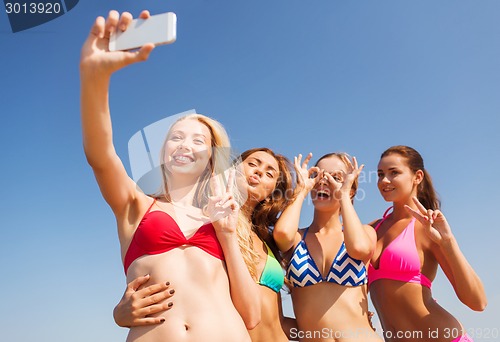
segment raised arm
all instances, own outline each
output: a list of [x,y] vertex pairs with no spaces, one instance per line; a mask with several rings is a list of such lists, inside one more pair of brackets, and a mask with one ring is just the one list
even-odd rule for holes
[[[296,195],[294,199],[281,214],[273,229],[273,237],[278,247],[282,252],[286,252],[300,241],[300,235],[298,231],[301,209],[304,201],[310,191],[320,178],[319,169],[315,167],[308,169],[308,163],[312,156],[310,152],[301,164],[302,156],[301,154],[294,158],[294,163],[297,174],[297,188],[295,189]],[[309,177],[316,172],[314,179]]]
[[235,175],[234,170],[231,170],[225,191],[222,190],[222,186],[219,182],[217,177],[212,177],[210,181],[211,188],[214,195],[209,198],[209,202],[206,210],[209,215],[224,253],[224,256],[230,284],[230,293],[233,304],[243,320],[247,329],[250,330],[256,327],[261,321],[261,306],[259,286],[252,277],[243,258],[238,241],[237,229],[239,210],[239,206],[233,195],[233,182]]
[[[125,30],[132,20],[131,14],[125,12],[120,17],[117,11],[111,11],[106,20],[102,17],[98,17],[93,25],[90,33],[82,48],[80,64],[81,92],[81,113],[83,144],[87,160],[93,170],[103,196],[117,216],[123,215],[137,196],[136,184],[128,177],[125,169],[114,148],[112,138],[112,127],[108,101],[110,80],[112,73],[130,64],[147,59],[153,48],[152,44],[145,45],[137,52],[109,52],[108,47],[110,33],[117,30]],[[145,10],[140,17],[145,19],[149,17],[149,13]]]
[[432,250],[438,262],[452,285],[460,301],[473,310],[478,311],[483,311],[487,304],[486,294],[481,280],[460,249],[458,244],[444,215],[441,211],[427,209],[419,202],[417,198],[412,198],[418,209],[417,211],[406,205],[406,209],[423,225],[428,237],[432,240],[433,244]]
[[375,248],[377,239],[375,230],[369,226],[362,224],[354,208],[352,199],[353,195],[352,185],[358,177],[364,166],[358,167],[357,159],[353,156],[353,163],[346,157],[342,157],[348,166],[348,173],[344,175],[333,176],[328,173],[323,174],[328,178],[329,183],[334,185],[335,189],[335,194],[340,200],[342,220],[344,229],[344,239],[346,248],[350,256],[364,262],[368,262],[372,256]]

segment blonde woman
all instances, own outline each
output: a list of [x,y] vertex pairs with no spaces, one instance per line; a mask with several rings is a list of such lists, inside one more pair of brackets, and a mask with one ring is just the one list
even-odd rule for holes
[[[239,221],[239,228],[248,230],[252,242],[251,257],[246,260],[249,269],[255,280],[259,285],[259,295],[253,299],[261,303],[261,322],[253,329],[249,331],[252,342],[286,342],[291,330],[297,327],[294,319],[283,316],[280,291],[284,284],[284,262],[273,239],[270,227],[274,226],[281,212],[285,209],[292,197],[293,190],[291,166],[287,158],[267,148],[255,148],[246,151],[241,154],[243,178],[240,184],[246,188],[248,197],[241,209],[244,219]],[[163,323],[153,314],[167,310],[169,301],[165,301],[170,295],[171,289],[165,284],[155,284],[145,287],[141,287],[148,277],[138,277],[129,284],[123,298],[113,311],[116,323],[121,326],[136,326]],[[242,250],[246,250],[246,243],[240,243]]]
[[[172,305],[168,311],[157,314],[163,325],[131,327],[127,341],[250,341],[247,329],[256,326],[260,320],[260,303],[254,300],[259,290],[248,271],[239,247],[236,229],[239,210],[239,206],[234,196],[230,179],[227,187],[213,175],[222,175],[229,164],[229,159],[219,152],[229,148],[229,142],[226,132],[218,122],[202,115],[190,115],[175,122],[168,131],[162,153],[163,191],[157,196],[149,196],[141,192],[128,175],[113,146],[111,118],[109,113],[108,92],[110,78],[113,73],[130,64],[147,59],[153,48],[153,44],[146,44],[137,52],[108,52],[109,34],[117,30],[126,30],[132,19],[131,14],[111,11],[106,19],[98,16],[82,49],[80,65],[81,79],[81,111],[84,149],[88,161],[93,170],[103,196],[115,215],[127,282],[147,273],[149,283],[170,283],[175,289],[176,305]],[[145,10],[139,17],[147,20],[150,14]]]

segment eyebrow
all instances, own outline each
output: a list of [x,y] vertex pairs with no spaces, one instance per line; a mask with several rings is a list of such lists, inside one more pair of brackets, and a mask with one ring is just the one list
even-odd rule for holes
[[[262,164],[263,163],[262,160],[259,159],[255,157],[252,157],[248,159],[252,159],[255,160],[258,164]],[[267,169],[269,169],[275,172],[278,172],[275,168],[270,165],[268,165]]]
[[329,171],[324,170],[324,171],[329,173],[330,174],[340,172],[344,174],[347,174],[347,172],[343,170],[339,170],[341,169],[337,170]]
[[[387,169],[389,170],[387,171],[396,170],[399,168],[395,167],[391,167]],[[377,172],[383,172],[383,170],[382,169],[378,169]]]
[[[185,132],[180,130],[178,130],[170,132],[170,135],[175,134],[180,134],[185,135]],[[202,133],[197,133],[193,134],[193,136],[200,137],[202,137],[206,139],[206,135]]]

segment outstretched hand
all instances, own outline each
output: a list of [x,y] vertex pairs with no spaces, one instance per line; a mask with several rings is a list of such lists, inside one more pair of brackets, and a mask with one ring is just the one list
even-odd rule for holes
[[[132,52],[128,51],[109,51],[109,42],[111,34],[119,30],[124,32],[132,21],[133,17],[129,12],[123,12],[120,16],[117,11],[113,10],[109,12],[107,19],[101,16],[96,19],[92,27],[89,35],[82,48],[81,54],[80,65],[81,70],[89,70],[96,71],[110,75],[114,72],[130,64],[137,62],[146,60],[149,56],[154,47],[153,43],[146,44],[137,51]],[[151,14],[147,11],[142,11],[139,18],[144,19],[148,19]]]
[[426,232],[431,239],[433,241],[438,244],[442,244],[443,242],[451,239],[453,235],[452,234],[451,229],[443,213],[439,210],[426,209],[420,202],[416,197],[412,197],[413,201],[419,210],[416,210],[407,205],[405,206],[406,210],[414,216],[424,227]]
[[209,197],[208,204],[206,208],[206,213],[209,217],[217,233],[235,233],[238,219],[239,206],[233,194],[235,174],[235,169],[230,169],[227,184],[225,188],[221,183],[220,177],[213,175],[210,180],[210,185],[213,196]]
[[304,191],[308,193],[315,185],[319,180],[322,176],[319,168],[315,166],[308,168],[308,163],[312,157],[312,153],[309,153],[306,157],[302,163],[302,153],[294,157],[294,164],[297,175],[297,191]]

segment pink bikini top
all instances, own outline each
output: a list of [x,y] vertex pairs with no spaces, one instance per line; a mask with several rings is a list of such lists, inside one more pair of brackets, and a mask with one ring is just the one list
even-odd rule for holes
[[[431,288],[431,280],[421,273],[421,267],[419,255],[416,247],[414,230],[415,224],[415,218],[413,218],[406,228],[383,250],[379,258],[379,267],[375,269],[370,262],[368,273],[368,285],[380,279],[387,279],[400,281],[410,283],[416,283],[426,287]],[[385,212],[383,217],[375,228],[376,231],[389,215],[386,214],[392,207]]]

